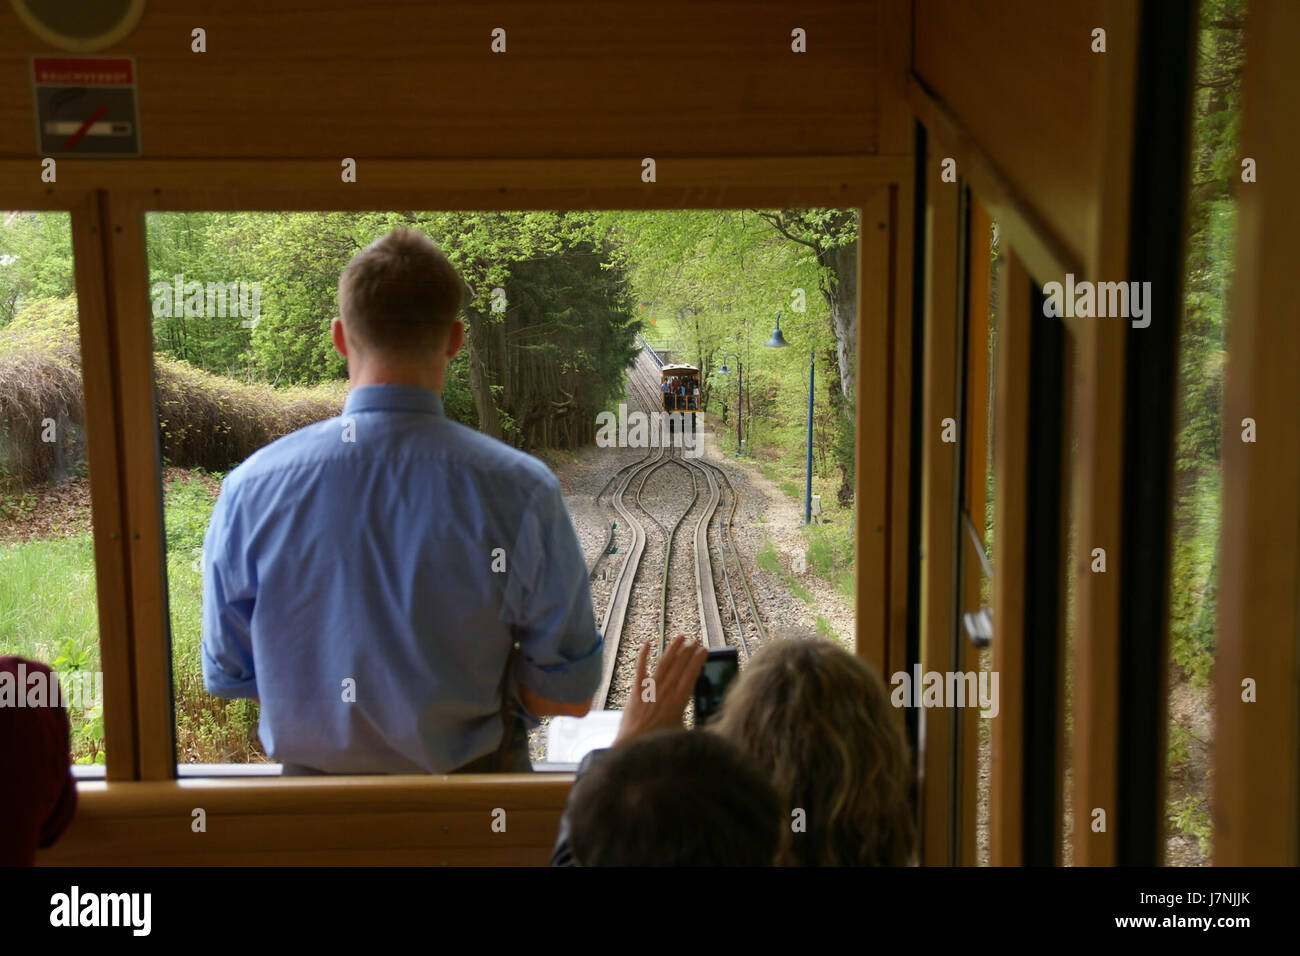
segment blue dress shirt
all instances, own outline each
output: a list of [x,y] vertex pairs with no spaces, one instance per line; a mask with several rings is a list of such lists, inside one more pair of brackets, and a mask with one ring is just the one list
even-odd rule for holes
[[371,385],[351,390],[341,416],[306,427],[263,447],[226,476],[206,533],[203,562],[202,665],[206,689],[219,697],[260,697],[260,739],[273,758],[335,773],[445,773],[494,750],[501,743],[503,678],[513,645],[520,645],[510,680],[554,701],[574,703],[588,701],[599,680],[603,641],[595,625],[585,563],[554,475],[538,460],[444,417],[439,395],[414,385]]

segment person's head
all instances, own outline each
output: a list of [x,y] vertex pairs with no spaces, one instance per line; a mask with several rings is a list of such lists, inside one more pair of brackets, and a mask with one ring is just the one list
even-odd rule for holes
[[669,731],[636,738],[604,752],[574,786],[569,802],[572,857],[581,866],[770,866],[778,847],[782,825],[780,805],[775,791],[751,761],[733,743],[706,731]]
[[[16,657],[0,657],[0,769],[0,866],[32,866],[36,849],[50,846],[71,822],[76,806],[76,785],[70,771],[69,720],[54,676],[45,664]],[[38,698],[32,692],[36,680],[44,686]],[[18,706],[21,694],[23,706]]]
[[788,825],[783,828],[777,865],[904,865],[911,862],[915,828],[910,799],[910,765],[905,737],[881,678],[863,661],[834,643],[822,639],[797,638],[777,641],[758,650],[730,689],[709,729],[737,743],[760,766],[780,796],[787,820],[796,821],[795,811],[802,810],[803,833]]
[[446,366],[463,343],[463,325],[456,319],[464,300],[465,284],[445,255],[423,233],[409,229],[394,229],[356,254],[340,276],[338,291],[340,315],[332,324],[333,345],[349,362],[349,375],[355,385],[385,382],[427,384],[431,377],[440,390]]

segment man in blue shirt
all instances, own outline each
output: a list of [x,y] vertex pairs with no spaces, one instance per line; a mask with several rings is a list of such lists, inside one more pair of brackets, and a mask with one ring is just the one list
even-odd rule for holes
[[464,326],[456,319],[465,285],[443,254],[421,233],[398,229],[358,253],[339,279],[340,317],[331,324],[334,347],[347,358],[351,389],[341,416],[303,428],[262,448],[226,476],[205,537],[203,569],[202,663],[206,689],[217,696],[260,698],[260,740],[290,773],[443,773],[458,770],[528,769],[526,734],[515,716],[584,715],[599,680],[604,642],[595,625],[585,563],[555,478],[538,460],[444,417],[440,396],[448,363],[463,343]]

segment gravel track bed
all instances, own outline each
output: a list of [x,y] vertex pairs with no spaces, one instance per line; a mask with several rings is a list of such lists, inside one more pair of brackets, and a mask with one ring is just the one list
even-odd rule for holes
[[[670,496],[670,512],[676,521],[676,515],[682,515],[674,535],[668,581],[665,634],[668,639],[679,632],[688,636],[703,633],[695,584],[694,528],[703,513],[708,500],[706,483],[696,470],[675,459],[671,468],[682,477],[676,488],[671,489],[666,486],[657,490],[659,497]],[[665,525],[671,528],[671,521],[664,521]]]
[[[613,506],[614,495],[623,476],[623,469],[634,462],[639,464],[645,457],[641,449],[596,449],[603,453],[619,453],[617,458],[611,455],[609,459],[610,475],[616,476],[615,481],[600,493],[599,499],[586,508],[586,522],[580,522],[579,517],[571,511],[589,569],[589,582],[597,625],[602,621],[620,570],[625,560],[633,538],[632,531]],[[605,549],[613,526],[612,554]],[[586,540],[582,539],[586,525]]]
[[[852,600],[810,573],[796,578],[813,596],[809,604],[792,594],[783,576],[792,575],[793,556],[803,548],[802,506],[759,472],[756,462],[723,458],[711,426],[703,422],[704,457],[695,461],[725,472],[735,492],[718,476],[720,500],[707,530],[715,589],[728,645],[740,646],[734,616],[721,575],[724,559],[750,651],[757,651],[757,636],[738,574],[742,561],[761,619],[773,641],[789,631],[812,631],[820,615],[841,642],[852,648],[855,616]],[[590,586],[598,625],[602,619],[618,572],[626,558],[633,535],[611,505],[616,483],[594,498],[611,477],[622,468],[658,456],[658,450],[590,447],[579,451],[574,460],[556,470],[588,567],[595,570]],[[663,535],[645,511],[634,506],[634,493],[641,481],[637,476],[623,497],[628,508],[646,527],[646,547],[636,579],[606,708],[621,709],[633,678],[636,651],[642,641],[658,637],[659,589],[663,567]],[[693,540],[695,522],[708,498],[707,481],[698,473],[699,498],[679,525],[670,574],[667,632],[702,638],[694,587]],[[645,482],[645,503],[660,520],[674,519],[692,496],[691,480],[681,464],[665,465]],[[756,556],[769,538],[780,556],[780,572],[770,573],[758,568]],[[725,552],[722,525],[730,512],[732,493],[739,495],[732,531],[737,553]],[[650,397],[629,381],[626,398],[629,409],[643,410]],[[533,759],[544,760],[545,722],[531,734]],[[611,522],[617,521],[615,554],[603,556]],[[678,490],[666,500],[655,494],[657,482]],[[658,374],[647,368],[641,379]],[[658,647],[650,658],[653,669]],[[653,364],[644,356],[640,364]]]
[[[724,537],[724,526],[729,514],[734,494],[721,479],[715,476],[720,492],[719,501],[708,530],[709,549],[712,557],[712,576],[727,646],[740,649],[742,667],[746,657],[746,652],[742,644],[740,631],[737,627],[735,609],[739,609],[742,625],[749,628],[748,610],[735,569],[735,562],[726,545]],[[748,630],[745,635],[750,653],[757,647]],[[728,596],[728,580],[731,587],[731,597]]]
[[[675,465],[654,466],[634,479],[624,497],[624,503],[645,529],[646,545],[634,579],[606,709],[621,709],[635,674],[635,660],[640,644],[647,640],[657,641],[660,602],[659,596],[664,564],[666,536],[647,509],[651,507],[667,516],[666,508],[653,493],[651,482],[670,469],[677,470]],[[636,503],[636,493],[639,488],[643,492],[642,503]],[[651,653],[651,670],[657,657],[657,646]]]

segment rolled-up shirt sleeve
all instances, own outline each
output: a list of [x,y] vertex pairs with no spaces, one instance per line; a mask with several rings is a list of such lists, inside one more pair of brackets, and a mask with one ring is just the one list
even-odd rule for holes
[[600,680],[604,641],[595,624],[585,560],[554,477],[535,489],[523,514],[509,565],[506,600],[519,646],[513,677],[517,683],[545,698],[562,703],[584,703],[592,697]]
[[201,643],[202,671],[206,690],[216,696],[226,698],[258,697],[251,638],[251,621],[255,597],[255,583],[244,561],[244,549],[237,539],[232,490],[224,487],[214,508],[204,541],[202,564],[202,588]]

